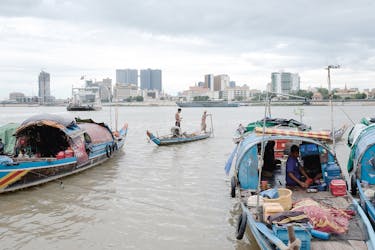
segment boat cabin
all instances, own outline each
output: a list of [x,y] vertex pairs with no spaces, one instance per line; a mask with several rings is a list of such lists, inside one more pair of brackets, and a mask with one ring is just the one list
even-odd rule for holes
[[[303,168],[308,176],[313,180],[315,176],[319,182],[328,184],[333,179],[341,177],[341,171],[337,163],[334,155],[327,146],[318,141],[313,139],[294,136],[274,135],[267,135],[263,136],[254,133],[245,138],[241,143],[237,156],[236,169],[238,181],[241,189],[257,191],[259,181],[266,181],[269,186],[275,186],[284,187],[288,185],[287,180],[287,163],[288,157],[291,153],[290,150],[293,145],[297,146],[299,158],[299,163]],[[264,147],[264,158],[261,157],[262,147]],[[258,169],[262,169],[260,175]],[[263,167],[258,165],[263,163]],[[302,180],[305,176],[301,176]]]

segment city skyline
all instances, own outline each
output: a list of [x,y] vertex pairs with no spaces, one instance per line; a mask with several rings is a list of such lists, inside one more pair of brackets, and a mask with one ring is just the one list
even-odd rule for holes
[[[37,95],[37,73],[44,69],[51,74],[51,94],[59,98],[69,96],[71,86],[79,84],[79,76],[85,75],[92,79],[115,78],[115,69],[124,68],[155,68],[163,70],[163,89],[168,93],[174,94],[198,81],[205,74],[227,74],[237,81],[248,85],[252,88],[264,90],[270,81],[270,73],[281,70],[298,73],[301,77],[301,88],[305,89],[311,86],[327,86],[327,72],[324,68],[331,64],[340,64],[341,68],[332,72],[332,87],[342,88],[346,85],[362,89],[374,87],[375,77],[374,35],[372,31],[372,24],[375,20],[373,13],[375,3],[371,1],[342,2],[308,1],[284,3],[274,0],[263,2],[238,1],[235,5],[222,0],[199,2],[195,0],[187,2],[151,2],[109,1],[105,3],[92,0],[89,4],[85,1],[70,2],[60,1],[4,1],[0,3],[0,52],[2,56],[0,63],[2,99],[7,97],[7,93],[15,91],[31,95]],[[126,9],[130,4],[134,12],[124,15],[121,10]],[[172,13],[180,13],[172,22]],[[305,8],[310,10],[307,14]]]

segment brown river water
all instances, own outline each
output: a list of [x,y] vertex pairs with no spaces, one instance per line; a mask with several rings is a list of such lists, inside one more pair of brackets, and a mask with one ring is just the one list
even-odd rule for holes
[[[186,144],[164,147],[159,147],[148,142],[145,133],[147,129],[160,135],[169,132],[169,128],[174,124],[174,117],[177,107],[118,107],[118,123],[120,127],[126,121],[129,125],[129,132],[125,147],[121,152],[103,164],[76,175],[64,178],[62,185],[58,182],[53,182],[26,190],[0,195],[0,231],[1,249],[145,249],[253,249],[255,244],[246,239],[236,241],[235,232],[240,208],[237,200],[230,198],[230,175],[226,177],[223,167],[234,146],[232,136],[239,123],[246,123],[263,118],[265,107],[213,108],[207,108],[208,113],[213,113],[214,137],[206,140]],[[91,112],[67,112],[65,107],[0,107],[0,125],[10,122],[21,122],[33,114],[48,113],[77,116],[105,122],[114,126],[115,120],[115,108],[105,107],[101,111]],[[344,124],[352,125],[348,117],[354,121],[366,116],[374,116],[374,106],[335,106],[334,111],[336,128]],[[303,122],[310,125],[315,129],[330,129],[330,109],[326,106],[303,106],[304,112]],[[191,132],[199,129],[203,108],[182,108],[182,130]],[[299,119],[294,112],[298,107],[280,107],[272,107],[272,116]],[[336,148],[339,161],[346,167],[348,152],[345,142],[339,142]]]

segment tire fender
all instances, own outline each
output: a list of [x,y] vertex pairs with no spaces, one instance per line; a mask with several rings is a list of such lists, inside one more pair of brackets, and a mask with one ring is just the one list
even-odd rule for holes
[[232,176],[231,181],[231,197],[234,198],[236,194],[236,181],[235,176]]
[[110,158],[112,153],[110,145],[106,145],[105,149],[106,153],[106,155],[109,159]]
[[357,187],[356,176],[354,175],[352,175],[351,180],[351,194],[355,196],[357,193]]
[[242,212],[242,213],[239,217],[237,226],[237,230],[236,239],[241,240],[243,237],[246,229],[247,221],[247,216],[246,212]]

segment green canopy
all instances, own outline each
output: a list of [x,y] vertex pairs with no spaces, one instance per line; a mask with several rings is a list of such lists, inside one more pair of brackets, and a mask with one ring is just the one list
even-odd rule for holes
[[0,138],[1,138],[4,145],[4,153],[7,154],[14,154],[14,149],[16,141],[16,136],[15,138],[14,134],[16,130],[19,126],[19,124],[13,123],[9,123],[0,127]]

